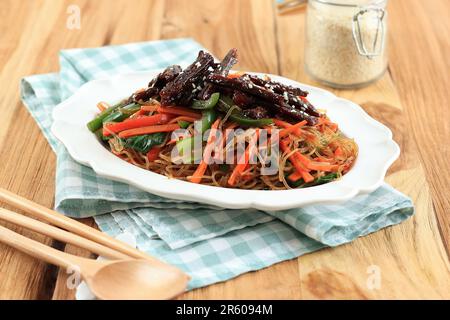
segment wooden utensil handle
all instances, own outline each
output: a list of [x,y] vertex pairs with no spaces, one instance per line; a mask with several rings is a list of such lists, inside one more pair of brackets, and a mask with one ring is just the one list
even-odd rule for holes
[[0,200],[15,207],[23,210],[47,222],[83,237],[111,248],[133,258],[144,259],[158,263],[164,263],[150,256],[136,249],[97,230],[87,226],[79,222],[65,216],[59,213],[15,194],[0,187]]
[[30,239],[11,230],[5,227],[0,225],[0,241],[13,247],[29,255],[43,260],[47,262],[64,268],[75,267],[80,267],[77,263],[79,258],[57,250],[53,248],[47,246],[37,241]]
[[105,246],[58,228],[39,221],[2,208],[0,208],[0,219],[7,221],[26,228],[40,233],[66,243],[69,243],[88,250],[104,257],[112,259],[130,259],[129,256]]

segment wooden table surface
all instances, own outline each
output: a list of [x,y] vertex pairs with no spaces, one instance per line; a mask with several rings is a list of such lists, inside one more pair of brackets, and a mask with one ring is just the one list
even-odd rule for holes
[[[388,71],[381,80],[365,89],[334,92],[355,101],[374,117],[390,127],[402,150],[401,158],[393,165],[386,180],[414,200],[416,207],[416,216],[403,223],[359,239],[350,244],[324,250],[275,265],[260,271],[245,274],[229,281],[186,293],[182,298],[286,298],[290,299],[309,298],[450,298],[449,250],[450,246],[450,120],[449,115],[450,25],[448,17],[450,0],[391,0],[389,6],[389,35],[390,61]],[[0,186],[52,208],[54,202],[55,156],[35,123],[19,99],[19,79],[26,75],[58,71],[58,51],[63,48],[86,47],[179,37],[193,37],[219,57],[232,47],[238,47],[241,56],[239,68],[283,75],[307,83],[316,84],[305,75],[303,68],[304,11],[278,16],[271,0],[236,1],[171,0],[149,1],[145,0],[55,1],[1,0],[0,5],[0,152]],[[0,244],[0,299],[72,299],[75,291],[67,289],[65,272]],[[68,252],[89,256],[88,252],[52,240],[40,235],[9,225],[14,230]],[[81,10],[81,30],[71,30],[66,27],[68,7],[75,3]],[[379,274],[380,284],[374,288],[367,285]],[[86,218],[85,223],[93,225],[93,221]]]

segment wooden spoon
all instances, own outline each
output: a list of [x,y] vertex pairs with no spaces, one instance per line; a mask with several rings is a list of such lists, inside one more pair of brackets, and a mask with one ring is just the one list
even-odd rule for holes
[[47,262],[79,273],[91,290],[98,298],[103,299],[125,300],[126,299],[170,299],[183,292],[186,288],[187,278],[183,272],[172,266],[165,264],[156,264],[144,259],[135,259],[108,261],[101,261],[83,258],[62,252],[19,234],[7,228],[0,226],[0,241],[26,253],[34,257],[39,258]]

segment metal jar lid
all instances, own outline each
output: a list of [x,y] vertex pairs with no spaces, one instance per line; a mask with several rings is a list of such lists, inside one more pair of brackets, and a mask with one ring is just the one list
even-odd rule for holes
[[[309,0],[311,1],[333,6],[344,7],[354,7],[360,10],[353,16],[352,23],[352,29],[353,37],[358,53],[370,59],[380,55],[384,52],[385,34],[385,27],[383,21],[386,15],[385,7],[388,0]],[[369,44],[364,43],[361,21],[367,14],[372,14],[374,13],[377,20],[377,25],[373,39],[373,43]]]
[[[371,6],[362,7],[358,13],[353,16],[352,25],[352,31],[354,40],[359,54],[371,59],[382,54],[384,50],[385,36],[385,27],[383,21],[385,18],[385,10],[378,6],[371,5]],[[361,23],[361,19],[368,13],[375,13],[377,21],[377,26],[373,42],[370,46],[365,44],[362,35]],[[381,41],[381,45],[379,45],[379,41]]]

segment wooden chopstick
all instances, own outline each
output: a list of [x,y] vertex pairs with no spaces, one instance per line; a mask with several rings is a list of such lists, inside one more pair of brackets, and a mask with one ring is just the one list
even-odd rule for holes
[[167,264],[142,252],[130,246],[99,231],[54,211],[15,194],[0,187],[0,201],[1,201],[29,213],[35,217],[47,222],[53,225],[64,229],[80,236],[98,243],[110,248],[130,257],[140,259],[145,259],[156,263],[163,264]]
[[60,241],[78,246],[78,247],[83,248],[106,258],[113,259],[130,259],[129,256],[105,246],[98,243],[50,225],[12,211],[0,207],[0,219],[26,228],[31,230],[48,236]]

